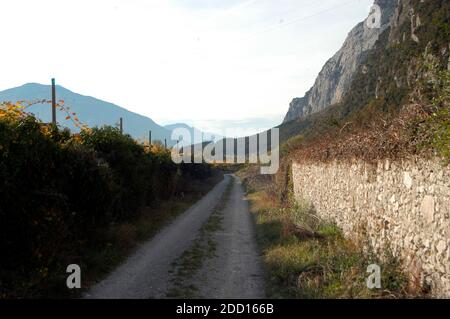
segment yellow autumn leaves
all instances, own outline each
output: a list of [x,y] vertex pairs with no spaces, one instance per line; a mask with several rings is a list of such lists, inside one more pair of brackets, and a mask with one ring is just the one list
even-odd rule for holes
[[23,106],[22,106],[20,102],[15,103],[15,104],[8,102],[4,102],[0,103],[0,118],[13,119],[17,119],[24,116]]
[[[27,101],[18,101],[14,103],[10,102],[0,102],[0,119],[18,120],[19,119],[31,115],[25,111],[31,106],[41,104],[50,104],[53,102],[51,100],[41,99],[43,100]],[[82,123],[75,112],[72,112],[69,106],[66,106],[64,100],[59,100],[56,104],[57,110],[65,114],[64,121],[72,121],[74,126],[81,130],[88,129],[86,125]]]

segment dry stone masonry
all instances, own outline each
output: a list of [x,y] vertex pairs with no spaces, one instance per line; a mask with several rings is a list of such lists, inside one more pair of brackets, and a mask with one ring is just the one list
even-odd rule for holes
[[313,205],[318,215],[326,220],[334,222],[343,229],[345,235],[361,242],[380,254],[389,251],[401,259],[405,269],[411,276],[411,282],[430,288],[433,295],[441,297],[450,297],[450,265],[449,261],[450,239],[450,171],[448,166],[444,167],[439,160],[410,159],[402,161],[381,161],[376,164],[371,164],[356,160],[351,163],[293,163],[294,194],[298,200],[305,200]]

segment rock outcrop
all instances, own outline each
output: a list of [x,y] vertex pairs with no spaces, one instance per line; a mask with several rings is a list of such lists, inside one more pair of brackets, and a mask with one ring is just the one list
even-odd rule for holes
[[313,87],[301,98],[296,98],[291,102],[289,110],[283,122],[288,122],[320,111],[329,106],[339,102],[350,86],[353,76],[358,68],[364,61],[368,51],[373,48],[381,33],[389,27],[393,16],[398,5],[398,0],[375,0],[375,5],[378,5],[381,10],[381,17],[379,27],[369,27],[367,20],[358,24],[349,34],[342,47],[325,65],[319,74]]

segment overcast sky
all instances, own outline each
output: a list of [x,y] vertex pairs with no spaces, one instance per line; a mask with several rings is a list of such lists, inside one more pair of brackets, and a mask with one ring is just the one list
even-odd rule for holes
[[339,49],[351,28],[367,17],[372,0],[158,0],[0,0],[2,47],[0,51],[0,91],[29,82],[49,83],[51,77],[55,77],[58,84],[78,93],[106,100],[147,116],[162,124],[185,122],[199,126],[206,130],[216,130],[235,123],[246,123],[246,128],[262,129],[280,123],[293,97],[302,96],[312,85],[323,64]]

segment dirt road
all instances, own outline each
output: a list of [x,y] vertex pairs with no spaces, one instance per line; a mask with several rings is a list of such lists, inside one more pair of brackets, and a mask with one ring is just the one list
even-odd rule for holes
[[107,278],[92,288],[84,297],[89,298],[212,298],[264,298],[264,283],[262,265],[255,241],[254,228],[239,178],[227,174],[224,180],[220,183],[203,198],[147,243],[143,244],[134,255],[118,268]]

